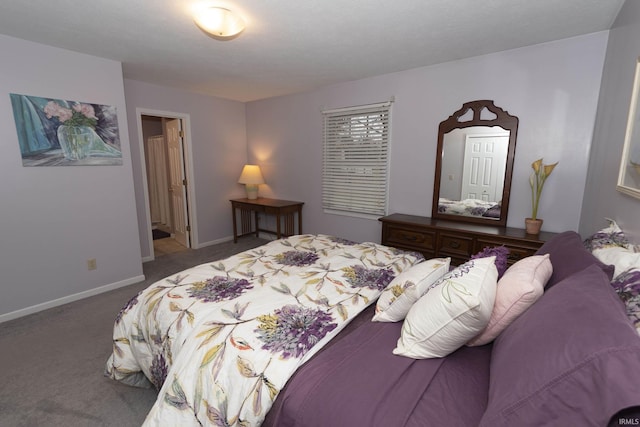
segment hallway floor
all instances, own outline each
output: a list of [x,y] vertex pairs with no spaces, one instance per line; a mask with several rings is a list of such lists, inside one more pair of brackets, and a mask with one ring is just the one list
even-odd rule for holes
[[160,256],[189,250],[190,249],[179,243],[173,238],[164,238],[153,241],[154,251],[154,257],[156,258]]

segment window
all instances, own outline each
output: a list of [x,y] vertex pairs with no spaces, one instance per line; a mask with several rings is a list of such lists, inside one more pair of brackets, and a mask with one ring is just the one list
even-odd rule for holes
[[391,102],[377,104],[324,111],[323,188],[323,207],[325,212],[368,217],[375,217],[386,214],[387,206]]

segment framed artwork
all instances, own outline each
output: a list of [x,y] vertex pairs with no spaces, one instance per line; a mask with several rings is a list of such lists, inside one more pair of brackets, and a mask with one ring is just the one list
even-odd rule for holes
[[636,62],[636,67],[632,94],[628,117],[625,139],[618,178],[617,190],[640,199],[640,109],[637,104],[640,102],[639,92],[640,88],[640,57]]
[[111,106],[17,94],[10,95],[23,166],[75,166],[122,165],[122,157],[116,108]]

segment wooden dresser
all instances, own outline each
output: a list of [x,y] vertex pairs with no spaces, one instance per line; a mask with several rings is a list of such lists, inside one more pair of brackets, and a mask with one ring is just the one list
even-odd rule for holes
[[553,237],[556,233],[542,232],[538,235],[526,234],[525,229],[470,224],[402,214],[393,214],[379,219],[382,223],[382,244],[400,249],[421,252],[427,259],[435,257],[451,257],[453,265],[458,265],[466,261],[474,254],[479,252],[485,248],[503,245],[510,249],[508,263],[512,264],[525,257],[533,255],[542,244]]

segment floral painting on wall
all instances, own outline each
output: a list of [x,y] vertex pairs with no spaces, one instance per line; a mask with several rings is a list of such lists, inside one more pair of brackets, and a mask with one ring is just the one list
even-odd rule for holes
[[620,167],[617,188],[619,191],[640,199],[640,109],[638,105],[640,101],[640,58],[636,62],[636,66],[634,82],[628,118],[624,145]]
[[10,95],[22,159],[23,166],[65,166],[122,165],[122,158],[116,108],[111,106],[15,94]]

